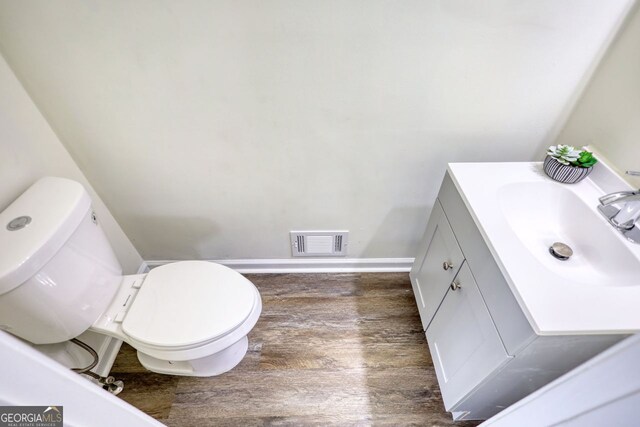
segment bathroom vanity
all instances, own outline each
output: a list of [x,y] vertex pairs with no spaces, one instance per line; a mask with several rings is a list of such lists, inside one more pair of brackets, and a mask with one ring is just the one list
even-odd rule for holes
[[[486,419],[587,360],[640,328],[636,307],[640,302],[638,286],[640,251],[615,233],[596,212],[597,197],[604,194],[595,177],[571,186],[555,183],[545,176],[539,163],[450,163],[434,206],[410,276],[413,289],[446,408],[457,419]],[[574,256],[563,262],[551,256],[549,247],[558,240],[573,247]],[[628,262],[626,266],[616,264],[619,256]],[[610,275],[608,269],[622,270]],[[602,175],[611,172],[602,166]]]

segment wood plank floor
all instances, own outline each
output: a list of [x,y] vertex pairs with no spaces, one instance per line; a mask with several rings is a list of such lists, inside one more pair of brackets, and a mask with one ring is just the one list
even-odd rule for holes
[[125,388],[120,397],[169,426],[348,425],[384,425],[475,426],[475,422],[453,423],[449,414],[445,412],[408,277],[406,273],[368,273],[364,274],[276,274],[247,276],[259,289],[263,299],[263,314],[249,337],[249,350],[244,360],[232,371],[213,378],[175,377],[147,372],[137,361],[135,350],[125,344],[115,362],[111,375],[125,381]]

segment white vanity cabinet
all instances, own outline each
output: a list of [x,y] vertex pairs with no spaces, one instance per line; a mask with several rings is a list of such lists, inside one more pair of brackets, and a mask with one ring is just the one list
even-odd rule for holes
[[443,399],[448,407],[452,407],[464,397],[469,387],[479,385],[485,377],[505,363],[509,358],[499,336],[469,268],[465,262],[452,283],[437,311],[438,315],[434,317],[426,332],[431,354],[441,388]]
[[416,264],[417,268],[413,274],[414,291],[424,329],[426,330],[431,320],[462,264],[464,257],[449,223],[446,218],[440,205],[436,200],[420,251],[422,253],[420,265]]
[[531,326],[508,285],[454,183],[447,172],[434,207],[410,276],[415,296],[439,383],[446,410],[452,412],[454,419],[487,419],[517,401],[622,339],[628,335],[538,335]]

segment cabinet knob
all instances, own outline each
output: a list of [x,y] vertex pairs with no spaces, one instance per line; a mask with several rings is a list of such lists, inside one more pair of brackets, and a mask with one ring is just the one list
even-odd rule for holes
[[462,287],[459,283],[455,282],[452,282],[450,286],[450,289],[453,291],[455,291],[462,288]]
[[449,261],[445,261],[442,266],[445,271],[446,271],[453,268],[454,266]]

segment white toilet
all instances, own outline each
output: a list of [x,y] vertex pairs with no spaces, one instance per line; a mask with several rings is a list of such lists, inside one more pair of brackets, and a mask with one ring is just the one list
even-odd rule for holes
[[158,267],[145,274],[123,276],[121,268],[92,210],[90,197],[80,183],[62,178],[47,177],[39,180],[0,214],[0,328],[36,344],[56,343],[66,341],[90,330],[123,340],[138,350],[138,359],[148,369],[158,373],[195,376],[214,376],[230,370],[240,362],[246,353],[248,344],[247,335],[257,321],[262,309],[260,293],[251,282],[235,271],[218,264],[202,261],[182,261]]

